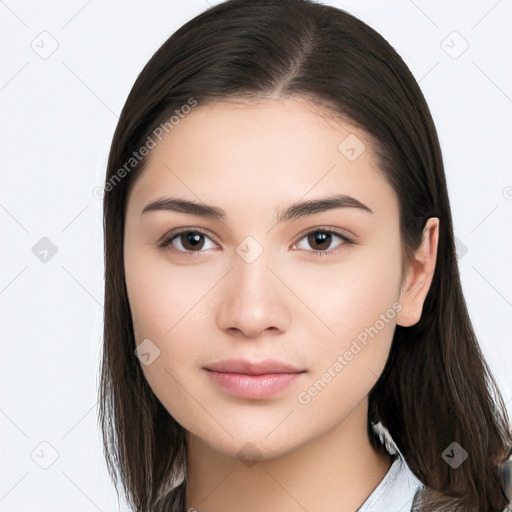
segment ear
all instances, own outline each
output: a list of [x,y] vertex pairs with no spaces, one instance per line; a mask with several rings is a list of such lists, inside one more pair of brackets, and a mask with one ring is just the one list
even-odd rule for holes
[[436,263],[439,232],[439,218],[432,217],[428,219],[423,232],[422,242],[414,255],[413,260],[408,263],[403,280],[399,302],[403,306],[397,316],[397,324],[406,327],[412,326],[418,322],[421,316],[424,302],[432,281]]

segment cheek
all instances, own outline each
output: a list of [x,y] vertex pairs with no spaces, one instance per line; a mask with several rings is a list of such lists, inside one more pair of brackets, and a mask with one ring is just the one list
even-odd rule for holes
[[136,257],[126,256],[125,263],[126,283],[135,335],[137,343],[146,338],[150,338],[157,343],[164,342],[168,337],[172,337],[173,332],[180,322],[189,320],[196,315],[201,298],[205,296],[208,291],[208,284],[197,267],[173,266],[163,257],[155,257],[154,254],[146,255],[142,249]]
[[205,429],[208,423],[201,415],[201,409],[191,397],[200,396],[200,392],[196,388],[197,384],[190,381],[190,376],[196,374],[201,362],[199,358],[208,358],[211,348],[208,343],[209,333],[205,331],[205,322],[212,321],[206,318],[205,305],[208,301],[208,293],[215,283],[211,276],[211,272],[207,274],[198,270],[198,266],[180,267],[172,266],[162,258],[156,257],[152,254],[144,255],[144,250],[140,250],[135,258],[131,258],[128,252],[125,261],[126,282],[136,344],[140,343],[147,339],[151,340],[150,349],[154,353],[150,364],[141,364],[141,368],[149,385],[157,397],[175,419],[186,428],[192,428],[199,435],[207,435],[207,431],[202,432],[203,424]]
[[[308,273],[296,269],[292,270],[287,279],[293,279],[293,273],[304,276],[299,280],[295,279],[297,293],[317,316],[317,331],[325,341],[325,348],[338,349],[367,328],[373,326],[387,311],[387,320],[394,320],[399,296],[401,269],[399,251],[394,251],[389,247],[384,250],[376,250],[372,247],[358,248],[337,264],[312,266]],[[394,325],[386,329],[387,336]],[[387,326],[394,322],[385,322]]]
[[308,349],[313,364],[308,384],[302,390],[304,394],[297,399],[304,405],[315,402],[318,414],[325,414],[329,409],[329,404],[343,402],[346,408],[353,407],[370,391],[384,367],[388,356],[396,323],[396,316],[401,307],[398,302],[401,273],[399,250],[392,250],[392,244],[377,250],[370,248],[360,249],[341,263],[308,274],[308,279],[301,281],[301,292],[321,322],[312,317],[309,326],[316,325],[316,330],[310,329],[309,339],[313,340]]

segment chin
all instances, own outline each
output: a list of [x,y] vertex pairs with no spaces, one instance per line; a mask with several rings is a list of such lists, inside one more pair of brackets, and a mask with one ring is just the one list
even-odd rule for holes
[[221,429],[219,436],[211,437],[212,432],[211,428],[206,436],[204,432],[199,433],[191,432],[195,437],[200,439],[202,443],[206,444],[213,450],[226,457],[239,459],[243,463],[249,467],[259,461],[275,459],[286,455],[292,452],[309,441],[306,439],[296,439],[290,436],[290,432],[283,429],[280,433],[275,432],[268,436],[267,433],[273,430],[266,425],[255,425],[251,431],[243,430],[238,433],[231,431],[233,435],[231,436]]

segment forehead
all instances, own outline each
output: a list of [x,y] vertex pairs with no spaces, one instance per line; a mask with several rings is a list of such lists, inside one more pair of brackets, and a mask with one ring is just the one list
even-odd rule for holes
[[209,204],[228,203],[243,205],[247,208],[273,203],[279,205],[284,201],[337,193],[351,195],[375,210],[382,202],[396,201],[395,195],[379,169],[369,136],[363,131],[346,122],[336,120],[311,103],[299,98],[289,98],[284,100],[267,100],[252,104],[236,101],[225,101],[196,106],[168,131],[149,153],[146,167],[137,180],[131,192],[138,207],[143,207],[142,202],[157,198],[167,193],[203,200]]

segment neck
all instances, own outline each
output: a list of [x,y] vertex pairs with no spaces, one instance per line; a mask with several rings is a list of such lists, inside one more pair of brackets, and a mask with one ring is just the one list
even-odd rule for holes
[[389,454],[377,451],[371,446],[367,433],[367,404],[363,401],[340,426],[290,452],[277,457],[248,462],[220,453],[192,434],[187,435],[187,471],[186,510],[196,510],[200,512],[224,512],[231,509],[240,512],[253,512],[257,510],[278,510],[282,512],[301,512],[305,510],[347,512],[352,512],[360,507],[381,481],[389,469],[392,459]]

